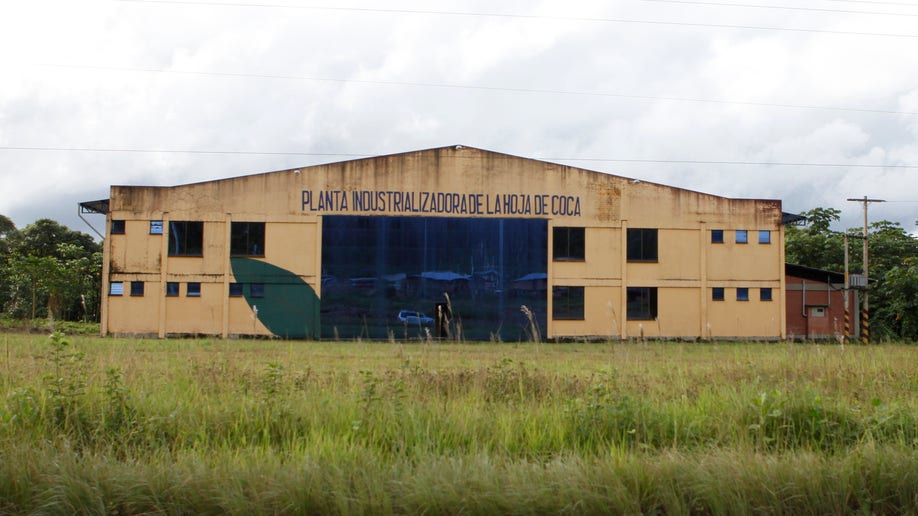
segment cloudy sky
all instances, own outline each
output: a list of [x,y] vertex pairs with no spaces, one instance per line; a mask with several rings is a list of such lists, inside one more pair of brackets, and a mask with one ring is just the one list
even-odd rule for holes
[[[844,227],[861,224],[861,205],[845,199],[866,196],[891,202],[870,205],[870,220],[889,219],[914,232],[918,208],[918,0],[736,0],[704,1],[656,0],[376,0],[2,0],[0,8],[0,210],[20,227],[46,216],[89,233],[77,216],[77,202],[106,198],[111,184],[172,185],[369,156],[458,144],[551,161],[731,197],[783,199],[785,211],[798,212],[822,205],[842,209]],[[101,229],[100,216],[89,217]]]

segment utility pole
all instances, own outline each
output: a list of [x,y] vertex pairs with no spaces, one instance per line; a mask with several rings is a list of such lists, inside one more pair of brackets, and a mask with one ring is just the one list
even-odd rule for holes
[[879,199],[869,199],[866,195],[862,198],[849,198],[848,201],[863,203],[863,272],[865,280],[865,285],[862,315],[861,340],[863,344],[869,343],[869,284],[868,261],[868,204],[872,202],[886,202],[885,200]]

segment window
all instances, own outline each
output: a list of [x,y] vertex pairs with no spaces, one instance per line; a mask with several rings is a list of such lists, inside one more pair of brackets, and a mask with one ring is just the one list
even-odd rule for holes
[[243,283],[229,283],[229,297],[239,297],[243,295]]
[[140,297],[144,296],[144,282],[140,281],[132,281],[130,285],[130,295],[133,296]]
[[555,320],[584,320],[584,287],[574,286],[555,286],[552,293],[553,297],[553,305],[552,318]]
[[163,222],[160,220],[156,221],[150,221],[150,229],[149,234],[155,234],[159,235],[163,234]]
[[555,227],[553,230],[553,259],[556,261],[583,261],[585,258],[585,229],[582,227]]
[[241,255],[248,256],[265,256],[265,222],[231,222],[231,254],[237,256]]
[[265,288],[264,283],[252,283],[250,286],[250,296],[253,298],[263,298],[265,294]]
[[717,301],[725,301],[725,289],[722,287],[713,287],[712,290],[712,300]]
[[772,289],[770,288],[761,288],[760,291],[760,300],[763,301],[772,301]]
[[657,318],[657,287],[627,287],[627,320],[652,320]]
[[630,262],[656,262],[658,258],[658,233],[657,229],[637,229],[629,228],[627,231],[627,260]]
[[203,248],[203,222],[197,221],[169,221],[169,233],[168,256],[201,256]]
[[769,230],[759,230],[758,233],[758,244],[771,244],[770,232]]
[[110,234],[125,234],[125,220],[111,220]]
[[188,282],[187,287],[186,296],[191,297],[201,297],[201,284],[198,282]]
[[724,230],[720,229],[712,229],[711,232],[711,243],[724,243]]
[[748,234],[747,230],[736,230],[736,243],[740,243],[744,244],[748,243]]
[[110,282],[110,296],[122,296],[124,292],[124,286],[123,282]]
[[179,282],[166,282],[166,297],[175,297],[179,295]]
[[749,289],[747,288],[737,288],[736,291],[736,299],[739,301],[748,301],[749,299]]

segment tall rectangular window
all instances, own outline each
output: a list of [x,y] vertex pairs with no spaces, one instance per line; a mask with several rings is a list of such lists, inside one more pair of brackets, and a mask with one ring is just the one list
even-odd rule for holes
[[111,220],[110,234],[125,234],[125,220],[121,219],[117,220]]
[[772,289],[770,288],[761,288],[760,291],[760,300],[763,301],[772,301]]
[[585,228],[581,227],[553,227],[553,261],[581,261],[585,260]]
[[657,287],[627,287],[627,320],[652,320],[657,318]]
[[187,284],[186,297],[201,297],[201,282],[188,282]]
[[656,262],[658,259],[658,229],[652,229],[628,228],[627,233],[627,260],[630,262]]
[[169,229],[168,256],[201,256],[203,249],[203,222],[199,221],[169,221]]
[[747,288],[737,288],[736,291],[736,297],[737,301],[748,301],[749,299],[749,289]]
[[725,289],[722,287],[712,287],[712,301],[725,301]]
[[240,256],[265,256],[265,222],[231,222],[231,255]]
[[724,243],[724,229],[711,229],[711,243]]
[[744,244],[748,243],[748,234],[747,230],[736,230],[736,243],[739,243]]
[[132,281],[130,285],[130,296],[140,297],[144,296],[144,281]]
[[771,232],[768,230],[759,230],[758,233],[758,244],[771,244]]
[[556,320],[584,320],[584,287],[578,286],[555,286],[552,293],[553,297],[552,301],[553,305],[552,318]]

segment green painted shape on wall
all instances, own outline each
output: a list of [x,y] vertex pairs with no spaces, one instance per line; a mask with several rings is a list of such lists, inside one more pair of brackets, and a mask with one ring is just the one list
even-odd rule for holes
[[[254,313],[257,306],[257,317],[275,336],[287,338],[318,338],[320,333],[319,315],[320,301],[313,288],[294,273],[266,262],[247,258],[231,258],[231,265],[235,281],[246,285],[243,290],[247,303]],[[264,285],[264,297],[251,298],[251,283],[260,283]]]

